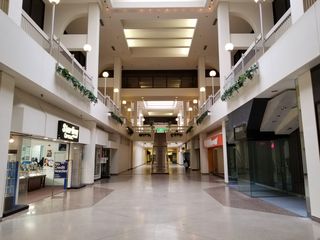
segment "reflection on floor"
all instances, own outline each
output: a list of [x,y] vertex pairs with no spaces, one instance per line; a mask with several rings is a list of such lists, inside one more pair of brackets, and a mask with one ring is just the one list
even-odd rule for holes
[[23,193],[19,193],[19,201],[18,199],[19,204],[29,204],[35,202],[36,202],[45,198],[53,196],[60,193],[64,191],[63,186],[47,186],[47,187],[39,189],[34,191]]
[[228,187],[223,185],[224,186],[210,188],[206,190],[208,194],[217,200],[217,201],[225,206],[252,210],[280,214],[292,216],[299,216],[275,205],[266,202],[257,198],[252,198]]
[[[33,203],[30,211],[4,219],[0,224],[0,240],[30,239],[35,240],[39,239],[54,240],[58,239],[79,240],[122,240],[126,239],[135,240],[161,240],[165,239],[172,240],[290,240],[320,240],[320,224],[306,218],[302,218],[285,214],[277,214],[241,208],[234,208],[227,204],[220,204],[221,201],[231,202],[242,201],[240,195],[231,193],[220,179],[192,171],[185,173],[184,168],[176,165],[170,168],[176,174],[164,175],[143,174],[148,171],[148,166],[143,166],[132,171],[97,182],[92,186],[81,189],[68,191],[46,199]],[[219,192],[213,197],[207,193]]]
[[305,217],[309,216],[307,214],[306,202],[304,198],[297,197],[291,196],[286,196],[284,197],[271,197],[261,198],[262,200],[271,204],[287,210],[294,213],[299,216]]

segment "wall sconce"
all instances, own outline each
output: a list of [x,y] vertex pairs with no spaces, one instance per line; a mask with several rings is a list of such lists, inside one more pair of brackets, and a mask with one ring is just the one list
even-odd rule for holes
[[11,144],[15,142],[14,138],[11,136],[10,135],[9,143]]
[[86,52],[90,52],[92,50],[92,46],[90,44],[86,43],[83,47],[83,50]]
[[225,48],[226,51],[232,51],[234,49],[234,45],[231,43],[226,43]]
[[206,91],[205,87],[201,87],[200,90],[200,92],[205,92]]

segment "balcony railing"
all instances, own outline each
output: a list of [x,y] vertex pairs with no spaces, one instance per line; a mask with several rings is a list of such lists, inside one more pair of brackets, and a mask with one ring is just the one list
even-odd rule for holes
[[318,1],[316,0],[304,0],[304,10],[306,11],[316,2]]
[[[92,82],[92,77],[88,75],[85,69],[74,57],[69,51],[58,39],[54,38],[53,43],[51,54],[57,61],[61,65],[65,68],[78,80],[89,90],[93,91],[94,89]],[[22,15],[21,26],[24,31],[49,53],[50,53],[50,39],[46,33],[34,22],[26,12],[22,11]]]
[[226,78],[225,83],[223,88],[225,90],[232,86],[237,79],[242,74],[260,58],[264,53],[266,51],[288,30],[292,24],[291,19],[291,10],[289,9],[265,36],[263,41],[260,34],[256,40],[255,40],[239,60],[232,68],[230,74]]
[[279,20],[271,29],[267,35],[266,33],[264,46],[268,49],[287,31],[290,27],[292,25],[291,14],[291,9],[288,9],[287,11]]
[[7,0],[0,0],[0,10],[1,10],[7,14],[8,13],[9,1]]
[[[98,98],[109,110],[113,112],[117,115],[120,116],[120,110],[114,102],[110,97],[111,96],[104,96],[99,90],[98,92]],[[129,122],[127,121],[126,121],[127,123]]]

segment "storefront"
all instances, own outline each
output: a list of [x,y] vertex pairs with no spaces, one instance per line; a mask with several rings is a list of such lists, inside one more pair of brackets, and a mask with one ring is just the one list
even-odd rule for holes
[[50,192],[49,190],[43,191],[44,188],[51,188],[52,194],[60,192],[67,188],[77,188],[82,186],[81,178],[83,151],[84,144],[78,144],[79,138],[79,126],[60,120],[59,120],[56,128],[57,136],[53,140],[46,137],[39,137],[18,133],[12,132],[9,142],[9,147],[7,171],[6,192],[4,207],[4,215],[7,215],[25,205],[26,205],[36,196],[37,200],[39,196],[48,197],[44,192]]
[[209,149],[208,150],[208,167],[209,173],[211,173],[220,177],[224,177],[224,171],[223,150],[222,132],[217,132],[212,134],[204,140],[204,146]]
[[95,180],[106,178],[109,178],[110,176],[110,149],[105,146],[97,145],[96,144],[95,157],[95,171],[94,176]]

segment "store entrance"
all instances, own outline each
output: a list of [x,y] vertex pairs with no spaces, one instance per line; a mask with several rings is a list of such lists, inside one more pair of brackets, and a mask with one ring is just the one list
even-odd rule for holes
[[9,155],[7,171],[6,196],[4,205],[6,211],[10,211],[20,205],[25,205],[62,192],[68,187],[70,187],[73,179],[73,184],[78,186],[81,181],[81,170],[83,145],[79,144],[72,144],[62,141],[44,139],[31,137],[20,134],[12,133],[9,145]]

